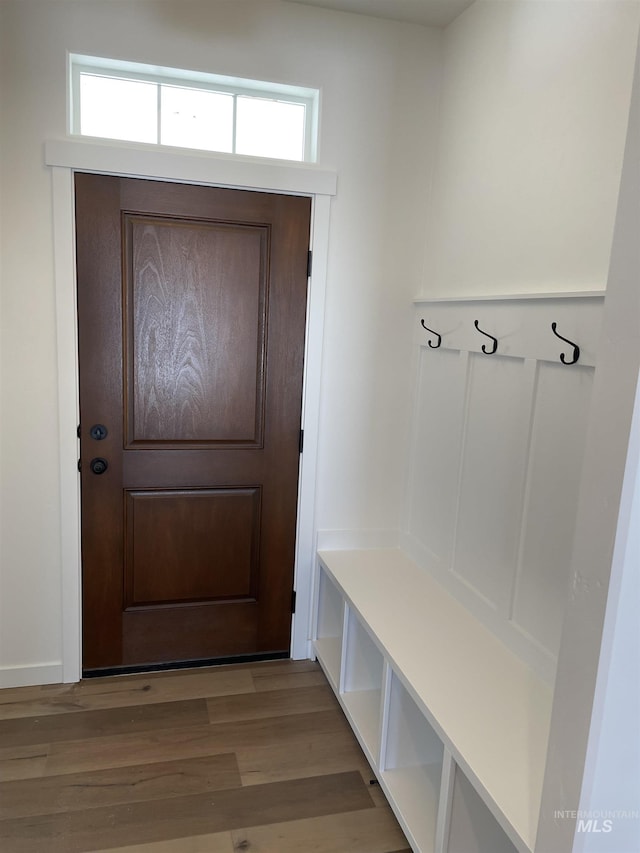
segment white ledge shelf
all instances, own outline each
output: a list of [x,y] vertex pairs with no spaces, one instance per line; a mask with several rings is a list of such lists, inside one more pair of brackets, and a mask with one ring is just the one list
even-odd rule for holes
[[501,294],[455,295],[447,296],[416,296],[413,300],[414,305],[438,303],[465,303],[507,301],[546,300],[569,299],[604,298],[607,290],[601,289],[596,290],[574,291],[523,292],[525,293]]
[[[498,640],[424,570],[399,549],[320,551],[320,568],[344,600],[348,613],[353,613],[375,643],[391,672],[415,703],[426,728],[430,727],[475,789],[513,844],[521,851],[534,851],[540,806],[552,702],[552,689]],[[385,766],[379,768],[384,789],[394,798],[393,785],[385,785]],[[348,716],[348,698],[344,694],[339,697]],[[403,820],[408,836],[413,836],[413,827]],[[324,650],[320,642],[315,648],[321,660]],[[334,645],[331,656],[334,669],[337,653]],[[382,742],[390,736],[381,725]],[[431,849],[416,843],[416,850]],[[402,773],[391,773],[389,782]],[[374,727],[367,725],[369,739]]]

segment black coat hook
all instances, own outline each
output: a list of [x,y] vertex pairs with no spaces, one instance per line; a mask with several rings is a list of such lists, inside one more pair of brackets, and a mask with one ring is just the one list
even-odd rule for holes
[[475,328],[482,334],[488,337],[493,341],[493,345],[492,349],[487,349],[484,343],[481,348],[483,353],[488,354],[493,354],[496,352],[498,345],[498,339],[479,328],[479,321],[475,319],[474,324]]
[[425,325],[424,319],[421,319],[421,326],[427,331],[431,334],[435,335],[437,339],[437,343],[433,344],[430,338],[428,341],[428,346],[431,348],[437,348],[441,345],[442,336],[433,330],[429,328]]
[[560,353],[560,361],[564,364],[568,365],[575,364],[578,360],[580,356],[580,347],[575,343],[564,337],[557,332],[557,326],[556,322],[552,322],[551,327],[554,334],[559,338],[573,347],[573,356],[571,360],[566,359],[564,353]]

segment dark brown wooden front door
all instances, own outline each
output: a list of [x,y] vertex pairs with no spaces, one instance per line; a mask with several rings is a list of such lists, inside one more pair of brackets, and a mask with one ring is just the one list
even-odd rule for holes
[[76,175],[76,216],[80,376],[83,597],[83,668],[89,670],[289,651],[293,576],[310,213],[310,199],[106,176]]

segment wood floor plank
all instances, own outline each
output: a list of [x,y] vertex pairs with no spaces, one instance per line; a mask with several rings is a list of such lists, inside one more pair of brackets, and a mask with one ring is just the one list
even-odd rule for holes
[[174,699],[195,699],[254,692],[253,676],[261,674],[273,678],[282,674],[292,675],[319,671],[319,665],[313,661],[276,660],[257,663],[238,664],[85,679],[75,684],[58,684],[0,689],[0,720],[86,710],[170,701]]
[[58,683],[53,684],[39,685],[5,688],[0,689],[0,708],[4,705],[18,702],[29,701],[33,699],[44,699],[58,695],[67,691],[73,685]]
[[210,722],[216,723],[283,716],[301,713],[309,713],[324,710],[339,710],[339,706],[331,689],[326,683],[292,690],[282,690],[212,698],[207,700]]
[[116,848],[104,848],[94,853],[236,853],[237,849],[234,845],[230,832],[221,832],[161,841],[130,845]]
[[0,820],[78,810],[138,801],[156,800],[239,787],[241,783],[235,756],[231,753],[134,766],[0,784]]
[[302,660],[280,659],[282,660],[267,661],[255,663],[250,665],[251,670],[253,674],[267,674],[286,673],[290,674],[321,670],[318,662],[306,659]]
[[348,853],[388,853],[407,843],[389,807],[385,809],[369,809],[247,828],[231,831],[236,850],[247,850],[252,853]]
[[143,764],[226,753],[230,751],[229,746],[221,744],[219,738],[213,733],[211,725],[186,727],[174,730],[168,729],[155,732],[107,736],[86,740],[70,741],[52,745],[45,768],[45,775],[58,775],[129,766],[133,763]]
[[5,720],[0,721],[0,747],[48,743],[98,737],[109,734],[143,732],[172,727],[197,726],[209,722],[205,699],[199,699],[102,710]]
[[312,733],[334,735],[351,730],[339,709],[283,717],[241,721],[147,732],[134,733],[62,743],[52,743],[44,775],[54,775],[130,765],[134,753],[136,764],[152,763],[156,761],[218,754],[243,748],[251,750],[277,741],[285,748],[299,750]]
[[337,736],[341,733],[351,734],[351,730],[340,709],[336,707],[330,709],[289,715],[281,717],[272,717],[216,723],[210,726],[212,736],[216,738],[220,746],[225,744],[236,752],[240,749],[251,749],[263,747],[276,742],[291,748],[306,742],[311,734]]
[[[134,706],[251,693],[255,692],[252,668],[232,669],[224,667],[212,667],[200,670],[125,676],[84,680],[77,684],[59,686],[57,690],[22,688],[12,691],[10,697],[4,697],[0,704],[0,720],[50,715],[71,712]],[[27,691],[23,696],[21,690]]]
[[367,764],[357,742],[350,731],[343,731],[330,734],[310,732],[296,750],[276,742],[272,745],[236,749],[236,755],[243,785],[249,786],[294,779],[311,775],[324,775],[355,770],[360,772],[364,785],[369,786],[364,780]]
[[41,777],[44,773],[49,752],[49,744],[38,744],[19,747],[7,747],[0,749],[0,782]]
[[218,833],[240,826],[263,825],[370,808],[373,814],[377,812],[358,772],[351,772],[271,784],[147,802],[139,802],[31,818],[23,818],[0,821],[0,849],[5,853],[39,853],[46,849],[48,853],[70,853],[184,837],[209,833]]
[[257,692],[287,689],[298,689],[311,686],[326,684],[326,679],[319,666],[313,669],[294,672],[270,672],[261,670],[255,673],[253,677],[255,688]]

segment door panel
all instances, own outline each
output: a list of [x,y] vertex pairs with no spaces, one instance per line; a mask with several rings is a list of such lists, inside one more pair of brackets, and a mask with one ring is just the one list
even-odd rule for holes
[[[83,663],[86,670],[289,650],[294,553],[310,205],[309,199],[94,175],[76,175],[76,195],[82,477]],[[105,424],[108,434],[99,441],[89,437],[92,424]],[[92,473],[90,461],[97,456],[108,460],[103,474]]]
[[259,561],[260,507],[260,489],[234,489],[167,491],[130,491],[126,492],[125,547],[125,608],[156,606],[180,602],[211,601],[222,599],[255,599]]
[[127,328],[125,357],[127,389],[127,446],[143,446],[158,442],[247,443],[262,444],[262,402],[264,397],[265,313],[267,302],[267,252],[269,234],[266,226],[241,226],[125,215]]

